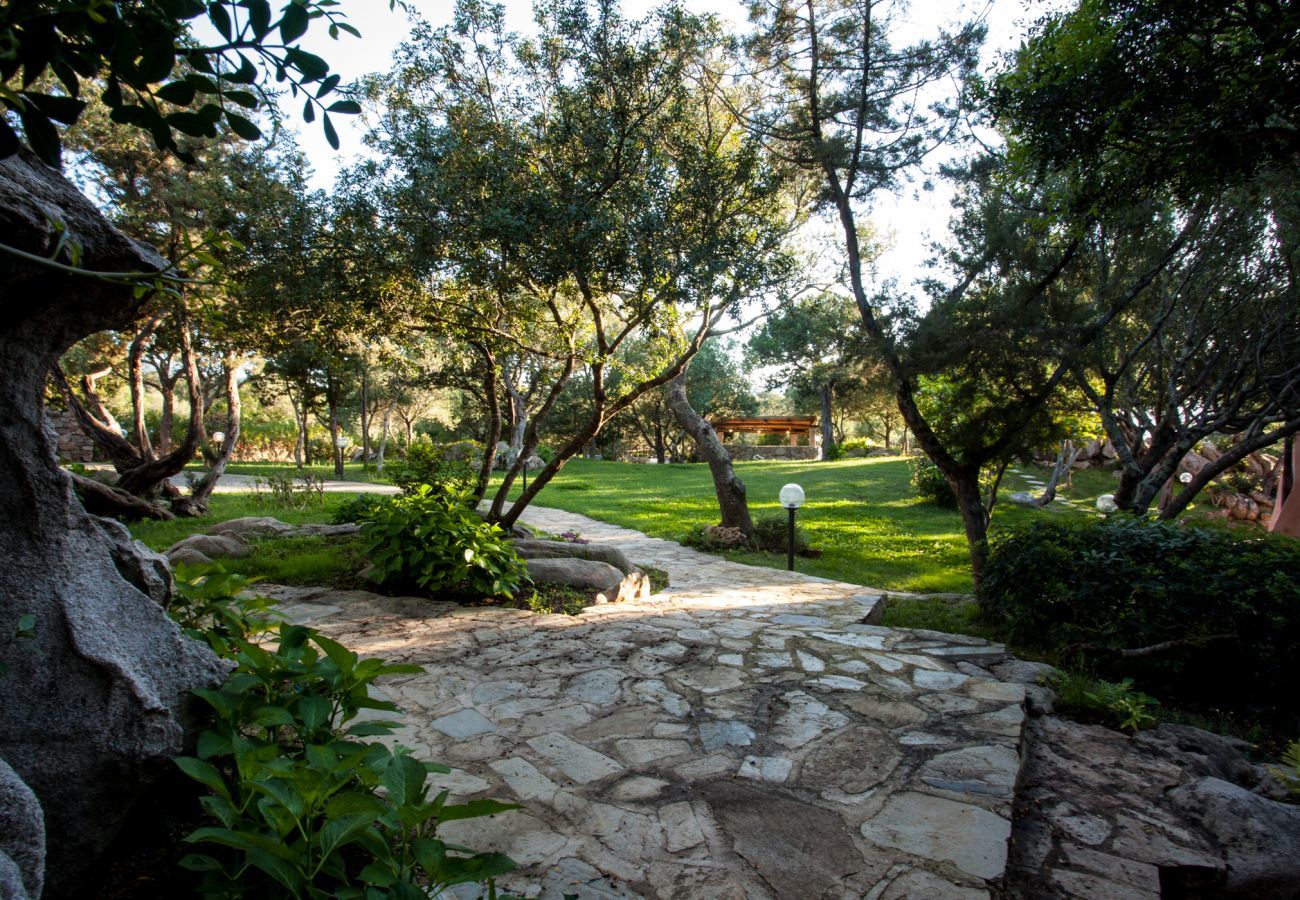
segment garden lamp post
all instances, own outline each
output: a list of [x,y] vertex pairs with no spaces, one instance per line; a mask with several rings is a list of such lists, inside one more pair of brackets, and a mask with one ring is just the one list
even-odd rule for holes
[[795,531],[796,510],[803,504],[805,497],[804,492],[800,486],[791,482],[782,487],[779,493],[779,500],[788,512],[787,571],[794,571]]
[[527,489],[527,482],[529,459],[526,455],[522,461],[522,491],[526,493]]
[[220,431],[215,431],[212,435],[213,442],[220,447],[224,445],[225,433]]

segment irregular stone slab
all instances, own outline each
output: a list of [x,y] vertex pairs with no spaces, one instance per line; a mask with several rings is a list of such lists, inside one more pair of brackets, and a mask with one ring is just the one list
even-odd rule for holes
[[684,755],[690,751],[690,745],[686,741],[667,739],[624,739],[616,742],[619,754],[632,765],[642,765],[665,758]]
[[860,827],[862,835],[875,843],[907,852],[925,858],[949,860],[965,872],[978,878],[991,879],[999,877],[1005,868],[1011,826],[1009,820],[976,806],[913,792],[903,792],[892,796],[878,813]]
[[860,794],[883,782],[897,767],[902,758],[902,754],[886,732],[876,728],[856,725],[815,745],[805,758],[801,769],[801,782],[816,789],[835,788],[846,794]]
[[920,777],[931,786],[950,791],[1007,797],[1011,795],[1020,767],[1019,755],[1006,746],[980,746],[970,747],[939,754],[927,762],[920,770]]
[[838,728],[848,723],[848,719],[842,714],[832,710],[824,703],[801,691],[793,691],[782,695],[781,700],[785,707],[778,717],[771,733],[773,739],[787,748],[800,748],[829,730]]
[[624,767],[610,758],[575,741],[563,734],[552,733],[528,739],[528,745],[548,759],[554,766],[575,782],[585,784],[624,772]]
[[762,877],[776,896],[784,898],[809,898],[840,895],[835,889],[841,878],[868,868],[840,817],[824,809],[769,792],[760,787],[736,782],[714,781],[704,786],[701,791],[735,852],[746,860]]
[[756,737],[755,731],[747,725],[738,721],[711,721],[703,722],[698,726],[702,743],[706,751],[712,751],[725,746],[748,746],[753,743]]
[[512,757],[507,759],[493,761],[488,764],[491,769],[499,774],[510,788],[521,800],[551,803],[559,790],[559,786],[549,779],[527,760],[520,757]]
[[708,666],[694,666],[674,672],[675,679],[684,686],[706,694],[713,694],[739,688],[745,681],[743,674],[732,667]]
[[261,517],[251,516],[229,520],[215,525],[209,529],[209,534],[233,534],[242,538],[246,536],[277,535],[291,534],[297,530],[295,526],[272,517]]
[[659,817],[666,836],[666,850],[674,853],[689,849],[704,843],[705,837],[700,827],[690,803],[678,802],[660,808]]
[[626,677],[623,672],[613,669],[600,669],[582,673],[573,677],[564,688],[563,693],[565,697],[582,702],[603,706],[611,703],[619,698],[621,681]]
[[760,756],[746,756],[737,771],[738,777],[774,782],[784,782],[788,779],[793,767],[793,762],[789,759],[780,757]]
[[497,726],[490,720],[474,709],[463,709],[457,712],[435,719],[430,723],[431,727],[455,739],[464,740],[478,735],[495,731]]
[[880,896],[880,900],[987,900],[991,894],[986,890],[961,886],[920,869],[913,869],[892,881]]

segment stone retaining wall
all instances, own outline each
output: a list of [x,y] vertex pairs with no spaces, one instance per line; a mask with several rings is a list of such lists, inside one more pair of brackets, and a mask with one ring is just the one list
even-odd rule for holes
[[733,461],[766,460],[816,460],[820,458],[820,449],[816,447],[779,445],[758,446],[752,445],[726,445],[726,449]]
[[74,413],[69,410],[47,409],[45,411],[46,418],[56,436],[57,454],[61,462],[92,462],[95,458],[95,444],[79,425]]

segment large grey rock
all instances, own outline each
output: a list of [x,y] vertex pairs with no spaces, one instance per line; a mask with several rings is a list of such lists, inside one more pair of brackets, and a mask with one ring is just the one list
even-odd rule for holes
[[117,570],[123,578],[164,608],[169,605],[173,586],[169,560],[162,555],[154,552],[141,543],[133,539],[124,525],[114,520],[98,518],[94,521],[102,531]]
[[603,562],[569,558],[525,559],[529,576],[534,582],[565,585],[578,589],[595,591],[602,594],[616,594],[623,579],[623,573],[613,566]]
[[1176,764],[1193,776],[1218,778],[1278,800],[1286,799],[1286,789],[1262,766],[1252,764],[1246,757],[1252,746],[1243,740],[1215,734],[1190,726],[1162,723],[1154,729],[1141,733],[1134,738],[1134,742],[1153,754]]
[[[187,691],[219,684],[225,671],[208,648],[184,637],[159,605],[125,575],[137,565],[142,573],[153,563],[127,559],[139,549],[107,543],[105,526],[87,514],[73,492],[71,478],[57,467],[54,444],[45,430],[41,403],[50,366],[75,342],[96,331],[128,329],[150,299],[125,283],[111,283],[59,270],[9,254],[0,254],[0,373],[0,543],[5,558],[0,570],[0,633],[12,633],[19,616],[30,613],[37,620],[35,637],[5,647],[4,701],[0,703],[0,754],[38,797],[46,819],[46,894],[92,896],[75,884],[94,865],[151,777],[171,767],[170,758],[181,751],[187,719]],[[154,271],[166,265],[160,257],[122,235],[69,182],[23,148],[0,162],[0,230],[6,244],[40,257],[59,247],[80,247],[80,266],[95,271]],[[71,262],[65,249],[58,261]]]
[[42,893],[45,863],[45,829],[43,812],[36,796],[8,764],[0,759],[0,896],[7,898],[38,898]]
[[640,570],[633,564],[622,551],[615,547],[596,543],[586,544],[535,539],[513,540],[513,545],[519,556],[525,559],[543,559],[572,558],[599,561],[617,568],[624,574],[631,574]]
[[212,564],[213,560],[205,554],[191,548],[179,548],[169,553],[166,558],[172,567],[181,565],[195,566]]
[[209,529],[210,534],[234,534],[241,537],[248,536],[277,535],[290,534],[296,530],[294,526],[272,517],[255,517],[249,516],[226,521],[218,524]]
[[200,534],[185,538],[168,548],[165,555],[170,559],[174,553],[183,550],[195,551],[210,558],[225,557],[244,557],[252,551],[247,543],[235,534],[204,535]]
[[1206,831],[1221,850],[1228,869],[1221,896],[1251,897],[1260,900],[1300,897],[1300,808],[1268,799],[1222,779],[1207,776],[1176,788],[1168,796],[1172,806]]
[[311,523],[295,529],[290,533],[305,536],[339,537],[360,534],[361,526],[356,523],[331,524],[323,523]]

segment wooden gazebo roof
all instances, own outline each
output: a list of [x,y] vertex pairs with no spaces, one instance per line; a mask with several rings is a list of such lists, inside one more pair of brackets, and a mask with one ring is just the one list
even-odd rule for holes
[[719,434],[733,433],[775,434],[798,433],[813,433],[817,428],[818,424],[816,416],[756,416],[754,417],[727,417],[714,419],[710,422]]

